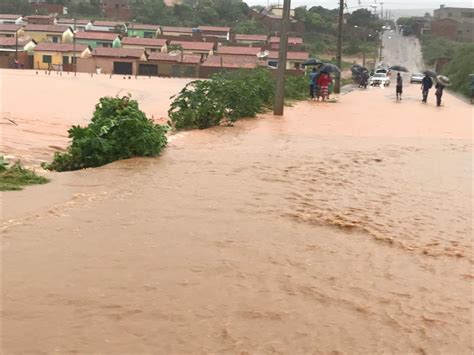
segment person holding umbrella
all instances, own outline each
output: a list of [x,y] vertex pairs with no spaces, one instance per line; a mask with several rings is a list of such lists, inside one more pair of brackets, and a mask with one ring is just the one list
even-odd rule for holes
[[451,85],[451,83],[448,77],[442,75],[438,75],[436,79],[437,83],[435,88],[436,90],[435,94],[437,98],[437,105],[438,107],[441,106],[441,102],[443,94],[444,88]]
[[421,87],[422,93],[422,101],[423,103],[427,103],[427,99],[428,97],[429,91],[432,87],[433,86],[433,82],[431,78],[428,74],[429,73],[425,72],[425,77],[423,78]]
[[316,89],[318,76],[317,69],[314,67],[312,70],[312,71],[309,76],[310,84],[310,95],[311,99],[315,99]]

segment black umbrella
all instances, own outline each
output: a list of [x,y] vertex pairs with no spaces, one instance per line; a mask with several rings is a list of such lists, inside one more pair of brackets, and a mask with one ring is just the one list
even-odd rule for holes
[[320,72],[335,73],[340,73],[341,71],[338,66],[334,65],[336,64],[329,63],[325,63],[319,68]]
[[437,79],[435,78],[439,75],[436,72],[428,70],[426,70],[422,73],[426,75],[427,75],[432,78]]
[[394,71],[404,72],[408,72],[409,71],[406,67],[398,65],[393,65],[395,66],[391,66],[390,69]]
[[322,64],[324,63],[320,60],[316,58],[309,58],[309,59],[305,61],[302,65],[305,66],[317,66]]

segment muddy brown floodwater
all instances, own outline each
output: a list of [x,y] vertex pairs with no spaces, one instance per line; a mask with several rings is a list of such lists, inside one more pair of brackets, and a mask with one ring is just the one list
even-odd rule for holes
[[472,107],[447,94],[444,108],[419,103],[419,86],[407,87],[403,103],[394,103],[393,88],[356,91],[341,98],[338,104],[302,102],[287,110],[284,118],[263,115],[257,119],[240,121],[235,127],[223,127],[174,135],[166,152],[159,158],[122,161],[98,169],[51,175],[53,182],[17,193],[3,193],[2,200],[2,353],[172,353],[391,354],[471,354],[474,350],[472,342]]

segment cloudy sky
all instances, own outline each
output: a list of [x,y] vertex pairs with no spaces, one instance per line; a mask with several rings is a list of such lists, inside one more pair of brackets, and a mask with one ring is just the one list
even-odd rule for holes
[[[445,1],[431,0],[377,0],[376,3],[384,2],[384,8],[389,9],[418,9],[437,8],[442,4],[455,7],[459,6],[466,7],[472,7],[472,1],[446,0]],[[339,5],[337,0],[292,0],[292,7],[303,6],[301,5],[313,6],[320,5],[329,8],[335,8]],[[278,0],[243,0],[250,5],[265,5],[278,3]],[[347,4],[350,9],[356,9],[358,5],[358,0],[346,0]],[[374,3],[374,0],[361,0],[361,4],[366,7]],[[280,0],[281,5],[284,0]]]

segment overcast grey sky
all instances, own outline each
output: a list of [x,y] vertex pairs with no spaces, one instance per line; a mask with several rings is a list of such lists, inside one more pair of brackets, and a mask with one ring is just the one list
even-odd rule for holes
[[[473,5],[472,1],[447,0],[443,1],[423,0],[377,0],[377,3],[384,2],[384,9],[403,9],[438,8],[440,4],[445,4],[446,6],[461,7],[472,7]],[[307,5],[308,7],[320,5],[329,8],[335,8],[339,5],[337,0],[292,0],[292,7]],[[267,5],[267,3],[273,4],[278,2],[278,0],[243,0],[251,6],[254,5]],[[356,9],[358,5],[358,0],[346,0],[347,4],[350,9]],[[374,0],[361,0],[362,5],[365,7],[374,3]],[[279,0],[282,5],[283,0]]]

